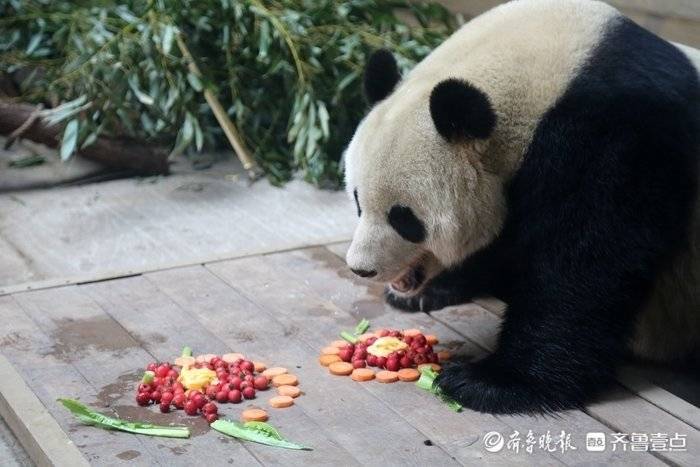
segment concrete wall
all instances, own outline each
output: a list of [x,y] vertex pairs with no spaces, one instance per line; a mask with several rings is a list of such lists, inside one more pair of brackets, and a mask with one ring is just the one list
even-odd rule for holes
[[[700,49],[700,0],[605,0],[609,3],[618,8],[625,14],[639,24],[666,39],[686,44]],[[502,0],[442,0],[440,1],[454,11],[463,13],[466,18],[475,16],[503,2]]]

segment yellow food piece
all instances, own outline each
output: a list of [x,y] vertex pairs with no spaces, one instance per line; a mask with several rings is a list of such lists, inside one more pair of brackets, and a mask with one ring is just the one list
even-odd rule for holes
[[380,357],[385,357],[396,351],[408,348],[407,344],[398,338],[386,336],[378,338],[371,346],[367,348],[367,353]]
[[217,379],[214,371],[207,368],[185,368],[184,366],[180,373],[178,380],[187,389],[196,389],[201,390]]

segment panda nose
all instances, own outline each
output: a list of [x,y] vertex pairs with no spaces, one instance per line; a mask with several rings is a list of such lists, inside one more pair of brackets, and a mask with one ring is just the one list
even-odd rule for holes
[[352,272],[361,277],[366,278],[374,277],[377,273],[376,271],[371,271],[359,269],[351,269]]

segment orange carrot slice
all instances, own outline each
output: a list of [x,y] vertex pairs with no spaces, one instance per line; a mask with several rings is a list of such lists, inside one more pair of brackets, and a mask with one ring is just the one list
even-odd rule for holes
[[384,370],[379,372],[375,375],[378,382],[385,383],[393,383],[399,380],[398,373],[399,372]]
[[259,421],[263,422],[268,420],[268,415],[266,411],[261,409],[254,408],[250,409],[242,411],[242,421]]
[[266,369],[262,373],[262,375],[266,376],[269,380],[276,376],[288,373],[288,369],[281,367],[274,367]]
[[369,381],[375,378],[375,374],[373,370],[369,368],[356,368],[351,372],[351,377],[354,381],[363,382]]
[[405,368],[398,371],[398,376],[399,380],[406,382],[411,382],[416,381],[420,378],[420,373],[418,370],[411,368]]
[[272,407],[277,408],[284,408],[292,406],[294,403],[294,399],[289,396],[280,395],[270,398],[269,403]]
[[272,386],[277,387],[285,385],[294,386],[298,385],[298,379],[295,375],[289,374],[283,374],[272,377]]
[[339,356],[337,355],[321,355],[319,358],[319,362],[321,365],[326,367],[335,362],[340,362],[341,360]]
[[353,366],[351,363],[339,361],[340,362],[335,362],[329,365],[328,367],[331,374],[342,376],[346,376],[351,374],[353,370]]
[[296,386],[287,385],[283,385],[276,388],[279,395],[284,396],[288,396],[294,398],[298,397],[301,393],[301,390]]

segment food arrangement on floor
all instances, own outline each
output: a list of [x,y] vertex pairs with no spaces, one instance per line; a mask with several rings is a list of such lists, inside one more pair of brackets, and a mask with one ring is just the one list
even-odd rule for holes
[[[346,332],[340,333],[344,340],[338,340],[321,349],[320,364],[328,369],[331,374],[341,376],[350,376],[354,381],[364,382],[374,380],[383,383],[390,383],[398,381],[413,382],[418,380],[421,374],[420,369],[428,367],[439,373],[441,366],[437,363],[449,359],[449,352],[445,351],[435,352],[433,348],[438,342],[437,336],[425,335],[418,329],[409,329],[401,331],[392,329],[382,329],[372,333],[362,332],[365,325],[361,322],[353,335]],[[376,374],[372,367],[379,369]]]
[[[270,417],[268,410],[290,408],[302,394],[298,378],[283,367],[269,367],[263,362],[250,360],[240,353],[192,355],[192,350],[186,346],[180,355],[171,362],[152,362],[146,365],[144,374],[136,389],[135,402],[142,407],[155,406],[164,414],[179,410],[190,416],[202,416],[211,428],[223,434],[245,440],[288,449],[307,450],[311,448],[285,439],[274,426],[266,423]],[[461,411],[461,405],[444,397],[433,383],[441,368],[440,363],[450,358],[447,351],[437,351],[432,347],[439,343],[436,336],[426,335],[418,329],[383,329],[369,333],[369,321],[363,319],[352,332],[343,331],[339,334],[342,338],[322,348],[319,363],[333,375],[346,376],[357,382],[377,381],[381,383],[414,382],[417,386],[438,396],[454,410]],[[83,423],[107,429],[145,435],[187,439],[191,434],[187,427],[174,425],[160,426],[144,422],[126,421],[93,411],[79,402],[71,399],[58,400]],[[241,422],[220,420],[219,405],[240,403],[263,398],[263,394],[268,395],[266,407],[248,406],[239,413]]]
[[[230,353],[222,355],[206,354],[193,357],[190,348],[185,348],[181,356],[175,359],[173,364],[166,362],[148,364],[142,381],[137,388],[136,401],[141,406],[157,404],[162,413],[167,413],[173,410],[183,410],[189,416],[201,415],[211,424],[219,418],[218,405],[226,403],[238,404],[246,400],[256,399],[259,392],[267,391],[272,386],[277,394],[268,400],[268,405],[273,408],[284,408],[292,406],[295,398],[301,395],[298,378],[288,372],[287,368],[277,367],[269,368],[262,362],[248,360],[241,353]],[[244,421],[266,421],[269,415],[263,408],[255,407],[243,411],[240,418]]]

